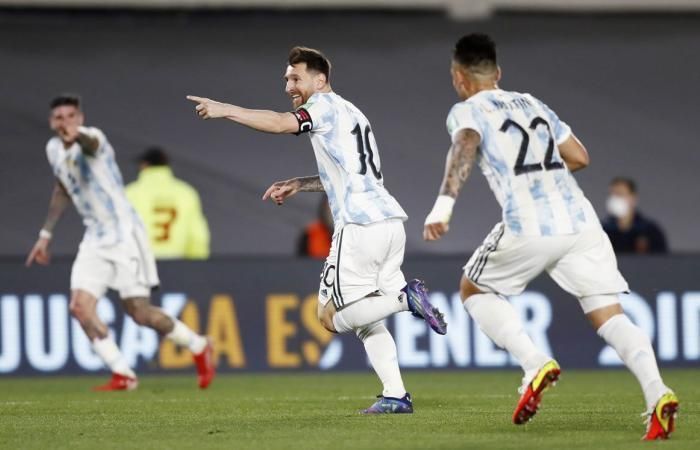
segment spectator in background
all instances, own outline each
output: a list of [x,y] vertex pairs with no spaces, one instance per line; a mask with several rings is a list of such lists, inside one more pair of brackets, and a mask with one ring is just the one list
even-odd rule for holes
[[327,198],[324,194],[319,204],[317,220],[307,225],[299,239],[297,254],[301,256],[325,260],[329,254],[331,246],[334,227],[333,219],[328,202]]
[[638,198],[636,184],[631,178],[617,177],[611,181],[609,188],[609,196],[607,200],[607,210],[609,215],[603,222],[603,227],[610,239],[616,253],[634,253],[638,254],[653,253],[664,253],[668,252],[666,239],[663,231],[657,224],[644,216],[637,209]]
[[178,179],[173,175],[166,152],[157,147],[150,147],[140,157],[140,170],[138,179],[127,186],[126,194],[145,224],[153,251],[157,259],[205,259],[209,257],[210,234],[207,221],[203,214],[199,196],[196,190],[187,183]]

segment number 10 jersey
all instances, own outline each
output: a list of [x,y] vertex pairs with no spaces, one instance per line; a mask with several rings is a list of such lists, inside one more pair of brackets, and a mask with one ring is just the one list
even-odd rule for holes
[[482,137],[476,160],[503,210],[503,220],[512,234],[522,236],[551,236],[577,233],[600,224],[592,206],[583,193],[560,155],[557,145],[567,140],[571,134],[571,128],[543,103],[531,95],[494,89],[479,92],[468,99],[453,106],[447,118],[447,129],[453,140],[459,130],[470,129],[475,131]]
[[308,101],[294,112],[300,125],[300,132],[309,132],[317,163],[320,180],[326,192],[337,232],[349,223],[364,225],[394,218],[406,220],[407,215],[397,201],[384,187],[378,148],[369,121],[359,109],[335,93],[316,93],[310,97]]

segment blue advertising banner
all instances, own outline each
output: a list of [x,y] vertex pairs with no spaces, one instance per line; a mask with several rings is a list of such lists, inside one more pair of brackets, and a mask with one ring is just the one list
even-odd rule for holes
[[[321,265],[315,261],[280,258],[240,258],[193,262],[170,262],[158,264],[163,288],[153,294],[153,302],[213,339],[220,371],[319,370],[356,370],[368,367],[362,346],[353,334],[335,336],[325,331],[316,319],[316,295]],[[49,267],[24,268],[20,260],[0,261],[0,374],[68,374],[104,370],[77,322],[68,315],[70,260],[56,261]],[[621,258],[620,266],[633,291],[621,299],[627,314],[650,335],[662,366],[698,366],[700,362],[700,280],[696,275],[700,257],[663,257]],[[515,362],[481,333],[462,308],[457,289],[464,258],[454,257],[409,258],[404,265],[406,276],[426,279],[433,301],[445,314],[449,334],[441,337],[429,331],[423,322],[406,313],[389,318],[388,325],[396,340],[400,364],[405,368],[494,368],[515,366]],[[563,367],[590,368],[621,365],[615,351],[605,346],[588,324],[576,300],[560,289],[544,275],[533,282],[524,294],[510,299],[525,319],[526,328],[539,347],[556,356]],[[167,341],[161,341],[154,331],[140,327],[124,315],[119,300],[112,294],[100,300],[98,310],[130,363],[139,373],[192,370],[191,354]]]

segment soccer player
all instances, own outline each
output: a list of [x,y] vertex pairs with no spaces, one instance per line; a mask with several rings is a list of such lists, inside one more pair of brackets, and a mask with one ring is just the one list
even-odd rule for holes
[[207,338],[197,335],[183,323],[167,315],[159,308],[149,305],[150,290],[159,284],[155,261],[150,250],[143,225],[125,195],[121,174],[116,162],[114,150],[102,131],[96,128],[83,126],[84,118],[79,97],[72,95],[61,95],[51,100],[49,122],[56,136],[50,139],[46,147],[47,156],[56,180],[50,203],[48,215],[37,240],[26,261],[28,267],[35,261],[46,266],[50,260],[49,246],[54,227],[71,200],[83,220],[86,230],[72,268],[70,312],[79,322],[92,343],[94,351],[112,371],[111,381],[94,389],[102,391],[129,390],[137,388],[138,380],[95,311],[98,300],[110,288],[118,291],[127,313],[137,324],[155,329],[159,334],[192,351],[197,369],[200,388],[207,388],[214,376],[212,347]]
[[649,419],[645,439],[667,438],[673,430],[678,401],[676,396],[662,381],[649,338],[629,320],[621,308],[619,294],[629,289],[620,272],[609,239],[602,229],[594,210],[575,181],[572,172],[585,168],[589,163],[587,151],[571,130],[552,110],[532,95],[502,90],[497,86],[502,72],[497,64],[495,44],[487,35],[472,34],[459,39],[453,54],[451,69],[453,85],[461,101],[451,108],[446,125],[453,141],[447,156],[445,173],[435,205],[425,220],[424,235],[425,240],[439,240],[446,232],[455,201],[475,162],[479,165],[503,210],[503,222],[497,224],[464,268],[460,289],[465,308],[486,335],[517,358],[525,373],[520,391],[522,395],[513,415],[514,424],[524,424],[535,414],[543,392],[557,380],[560,370],[556,361],[539,350],[525,332],[521,319],[506,297],[520,294],[531,280],[545,270],[565,290],[579,299],[582,309],[597,332],[619,355],[638,380],[643,391]]
[[424,319],[435,332],[443,334],[447,331],[442,314],[429,303],[423,283],[416,279],[407,283],[401,270],[405,244],[404,221],[407,217],[402,208],[384,187],[377,144],[369,121],[357,107],[332,91],[329,80],[331,65],[327,58],[317,50],[296,46],[290,51],[285,76],[287,94],[291,97],[294,111],[281,113],[261,110],[252,110],[199,97],[186,97],[197,103],[196,112],[202,119],[225,118],[263,132],[296,134],[309,133],[317,163],[319,174],[274,183],[264,194],[263,200],[270,198],[280,205],[289,197],[299,192],[326,192],[335,224],[332,249],[323,268],[319,292],[318,317],[325,328],[334,333],[355,332],[364,344],[370,362],[383,384],[383,393],[373,405],[364,410],[365,414],[388,413],[411,413],[413,409],[411,397],[405,390],[399,369],[395,342],[382,321],[391,314],[406,311]]

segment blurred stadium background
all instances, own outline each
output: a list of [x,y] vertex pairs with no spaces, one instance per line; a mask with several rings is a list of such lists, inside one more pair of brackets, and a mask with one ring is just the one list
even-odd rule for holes
[[[626,311],[651,335],[663,367],[685,367],[687,380],[698,374],[700,358],[700,251],[698,203],[700,196],[697,112],[700,41],[700,1],[692,0],[374,0],[0,0],[0,127],[2,163],[0,167],[0,402],[0,413],[20,398],[1,386],[6,375],[79,374],[104,370],[67,309],[70,265],[84,229],[73,210],[57,226],[52,267],[22,267],[44,217],[53,180],[45,156],[48,99],[66,90],[82,94],[88,123],[103,129],[115,148],[126,182],[136,179],[138,154],[155,144],[168,150],[175,173],[198,189],[211,230],[212,260],[159,264],[163,285],[153,300],[195,328],[212,334],[218,345],[221,371],[368,370],[361,346],[351,335],[333,339],[316,323],[315,310],[319,262],[295,258],[295,242],[304,225],[315,218],[319,196],[302,194],[280,208],[259,198],[272,181],[317,173],[307,138],[265,136],[231,124],[197,121],[185,94],[203,95],[252,107],[288,110],[282,79],[288,48],[300,44],[322,49],[333,62],[333,88],[359,106],[372,122],[381,153],[385,184],[408,211],[406,275],[426,277],[436,302],[448,311],[449,336],[429,336],[421,324],[401,316],[391,320],[403,368],[483,369],[513,367],[513,362],[485,338],[464,313],[456,295],[461,267],[501,214],[481,174],[472,177],[459,200],[448,236],[437,244],[427,245],[421,238],[422,223],[434,200],[449,143],[445,127],[446,113],[456,101],[448,73],[451,48],[458,37],[473,30],[490,33],[498,44],[503,88],[535,93],[557,111],[589,148],[592,164],[575,176],[602,218],[610,179],[620,174],[638,180],[642,210],[664,225],[672,253],[666,256],[620,256],[620,265],[634,292],[623,301]],[[553,351],[567,368],[619,368],[619,360],[588,327],[574,300],[543,277],[516,300],[537,343]],[[118,302],[110,296],[99,308],[138,373],[192,372],[190,356],[125,319]],[[627,397],[620,398],[639,410],[631,377]],[[25,428],[16,424],[7,445]],[[429,383],[412,377],[416,384],[430,389]]]

